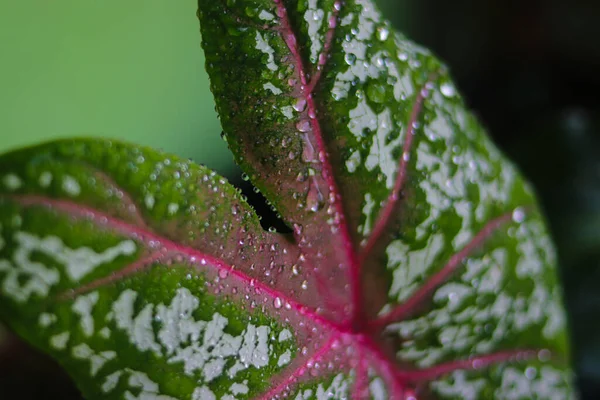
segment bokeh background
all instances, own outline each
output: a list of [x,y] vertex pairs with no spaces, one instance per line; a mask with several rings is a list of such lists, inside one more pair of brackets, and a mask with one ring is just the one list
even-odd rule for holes
[[[471,108],[483,120],[498,145],[517,163],[537,188],[558,248],[572,334],[573,358],[583,399],[600,399],[600,0],[378,0],[379,5],[398,28],[445,60]],[[207,165],[242,186],[259,211],[265,213],[264,224],[279,226],[257,195],[243,181],[219,135],[220,129],[203,64],[195,0],[0,0],[0,152],[54,138],[69,136],[99,136],[123,139],[163,149]],[[0,399],[77,399],[81,398],[59,367],[0,328]]]

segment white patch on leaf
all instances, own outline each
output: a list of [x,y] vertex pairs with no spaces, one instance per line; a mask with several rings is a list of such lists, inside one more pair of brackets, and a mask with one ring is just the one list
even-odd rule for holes
[[216,400],[216,397],[209,387],[203,386],[202,387],[196,388],[193,393],[192,396],[192,400]]
[[445,398],[458,398],[466,400],[476,400],[481,398],[481,391],[486,385],[486,380],[481,378],[468,379],[466,371],[455,371],[448,379],[432,382],[430,385],[433,390]]
[[272,48],[261,34],[257,30],[255,40],[256,38],[256,44],[255,48],[268,56],[266,67],[273,72],[278,70],[278,66],[276,65],[274,56],[275,52],[273,48]]
[[308,0],[308,7],[304,15],[304,20],[306,21],[308,29],[308,37],[311,43],[310,48],[310,60],[313,64],[317,63],[320,51],[323,49],[323,35],[319,33],[323,23],[324,17],[324,10],[317,8],[317,0]]
[[53,178],[53,174],[47,171],[46,171],[41,173],[38,179],[38,182],[41,188],[48,188],[52,182]]
[[370,382],[369,386],[370,394],[372,395],[373,399],[374,400],[385,400],[389,398],[383,381],[381,378],[375,378]]
[[292,336],[291,332],[287,329],[284,329],[279,333],[278,340],[280,343],[288,340],[292,338]]
[[147,209],[152,210],[154,207],[156,201],[154,196],[151,194],[146,194],[144,198],[144,202],[146,206]]
[[389,290],[388,295],[400,302],[404,301],[410,297],[418,288],[422,282],[424,277],[431,273],[432,268],[438,267],[439,255],[443,250],[444,246],[444,236],[441,234],[431,235],[427,243],[422,249],[411,251],[409,246],[399,239],[390,243],[386,249],[386,253],[388,258],[388,266],[393,271],[392,283]]
[[86,295],[79,296],[73,304],[72,307],[73,312],[79,315],[80,319],[80,326],[85,336],[89,337],[93,334],[94,330],[94,320],[92,314],[93,308],[99,299],[99,292],[93,292]]
[[[6,273],[2,283],[2,292],[7,296],[20,303],[25,303],[33,294],[43,297],[47,297],[52,287],[60,281],[60,275],[57,269],[46,266],[39,262],[32,261],[30,258],[33,252],[38,251],[44,252],[46,242],[30,234],[22,232],[18,232],[13,236],[16,244],[12,259],[14,265],[8,260],[0,259],[0,272]],[[52,252],[46,251],[45,254],[52,255]]]
[[[164,356],[170,364],[182,363],[185,374],[192,376],[199,372],[203,375],[205,382],[209,382],[223,375],[228,360],[234,360],[235,364],[226,371],[230,379],[239,372],[250,367],[263,368],[269,364],[269,360],[278,355],[272,354],[269,344],[271,331],[270,326],[256,326],[250,323],[238,337],[223,332],[230,321],[219,313],[214,313],[210,321],[196,320],[193,315],[200,305],[199,299],[186,288],[179,288],[170,305],[158,304],[148,304],[135,316],[134,304],[138,296],[136,292],[129,289],[125,290],[113,304],[112,313],[107,319],[115,321],[118,328],[126,332],[132,344],[142,351],[152,351],[158,356]],[[152,321],[160,321],[158,334],[152,328]]]
[[261,20],[270,21],[274,20],[275,18],[275,16],[271,13],[265,10],[261,10],[261,11],[258,16]]
[[59,334],[52,336],[49,341],[51,347],[58,350],[63,350],[65,349],[70,338],[70,332],[66,331]]
[[147,374],[139,371],[129,370],[128,369],[129,375],[128,383],[131,388],[135,388],[139,394],[135,395],[129,391],[126,391],[124,396],[126,400],[177,400],[176,398],[161,394],[160,393],[158,384],[150,379]]
[[169,203],[167,207],[168,214],[171,215],[175,215],[179,209],[179,205],[176,203]]
[[57,321],[57,317],[55,314],[45,313],[41,313],[38,318],[38,325],[41,327],[45,328],[53,324]]
[[358,150],[354,150],[348,158],[345,163],[347,169],[349,173],[353,173],[356,171],[360,164],[362,160],[361,159],[360,151]]
[[287,364],[291,361],[291,354],[290,350],[286,350],[279,358],[277,364],[280,367]]
[[[373,3],[367,0],[359,0],[355,2],[361,6],[361,12],[358,13],[358,22],[353,32],[355,32],[350,40],[343,40],[342,47],[348,66],[344,71],[337,74],[332,93],[334,99],[341,100],[347,97],[351,86],[357,81],[364,83],[368,77],[373,78],[377,78],[385,69],[384,64],[377,61],[387,58],[387,54],[379,53],[368,59],[367,56],[367,51],[369,47],[369,42],[374,38],[375,24],[381,20],[381,16],[377,11]],[[342,25],[349,23],[353,20],[350,14],[342,20]]]
[[104,338],[105,339],[109,339],[111,335],[111,330],[107,327],[102,327],[104,328],[100,329],[98,333],[100,337]]
[[263,84],[263,89],[271,91],[274,95],[278,95],[282,93],[283,93],[281,89],[277,87],[273,84],[270,82]]
[[[494,391],[494,398],[500,400],[507,399],[529,399],[533,398],[548,399],[556,399],[565,400],[573,398],[573,391],[570,385],[571,375],[552,366],[546,365],[541,367],[539,371],[534,367],[530,367],[524,366],[520,368],[508,366],[503,370],[502,377],[502,384]],[[531,368],[532,373],[526,374],[527,368]]]
[[[2,283],[3,291],[10,297],[18,302],[25,302],[34,294],[45,298],[49,293],[51,288],[60,281],[60,275],[58,270],[38,262],[31,261],[31,255],[35,252],[39,252],[53,259],[64,267],[66,273],[72,281],[77,281],[101,265],[111,262],[121,255],[130,255],[136,252],[136,244],[130,240],[125,240],[114,246],[99,253],[88,247],[73,249],[66,246],[60,238],[55,236],[47,236],[42,238],[26,232],[15,232],[14,239],[17,244],[12,257],[14,266],[7,260],[0,260],[0,270],[7,273]],[[29,278],[24,282],[24,278]]]
[[113,304],[112,308],[113,314],[109,320],[114,320],[117,327],[125,332],[129,338],[131,343],[135,345],[140,351],[151,351],[158,356],[161,354],[161,348],[154,338],[154,332],[152,326],[152,319],[153,305],[149,304],[144,307],[134,319],[134,304],[137,297],[137,292],[127,288]]
[[4,185],[9,191],[13,191],[17,190],[22,187],[22,181],[20,177],[15,174],[10,173],[12,174],[9,174],[5,175],[2,181]]
[[123,373],[123,371],[116,371],[107,376],[106,377],[101,387],[102,391],[106,393],[110,392],[115,389],[118,384],[120,378]]
[[90,374],[93,378],[100,370],[107,362],[116,358],[117,354],[113,351],[104,351],[96,354],[87,344],[83,343],[72,348],[72,355],[75,359],[84,360],[89,360],[90,364]]

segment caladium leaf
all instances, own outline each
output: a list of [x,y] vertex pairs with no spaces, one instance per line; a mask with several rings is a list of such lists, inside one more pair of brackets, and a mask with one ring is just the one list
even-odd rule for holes
[[[320,346],[306,365],[289,367],[281,375],[286,384],[276,386],[266,397],[291,393],[298,398],[318,396],[320,388],[331,388],[333,398],[405,398],[434,395],[440,398],[568,398],[572,395],[564,317],[554,251],[530,187],[487,137],[479,122],[468,112],[442,64],[428,52],[393,31],[370,0],[199,0],[199,15],[209,75],[226,139],[239,164],[292,228],[302,258],[298,263],[301,274],[317,284],[311,296],[318,314],[337,325],[334,330],[343,350]],[[329,364],[336,359],[334,370],[310,366]]]
[[565,323],[553,249],[530,188],[487,138],[477,121],[466,111],[443,66],[428,53],[393,32],[370,1],[200,0],[200,16],[208,69],[226,137],[238,161],[294,231],[290,236],[263,231],[256,215],[235,188],[206,168],[145,148],[102,140],[70,140],[16,151],[0,157],[0,317],[25,338],[58,359],[74,377],[86,398],[145,399],[259,399],[562,398],[573,397]]

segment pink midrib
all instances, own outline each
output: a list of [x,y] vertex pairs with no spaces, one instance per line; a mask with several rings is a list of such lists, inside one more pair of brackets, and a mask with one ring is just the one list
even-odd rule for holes
[[[308,111],[315,117],[309,119],[316,142],[317,152],[319,156],[324,173],[324,178],[329,187],[328,189],[333,193],[333,206],[339,218],[339,230],[347,264],[349,268],[349,277],[351,288],[353,315],[351,324],[355,326],[361,324],[364,319],[362,307],[362,286],[360,280],[360,263],[350,235],[350,230],[346,219],[337,184],[334,178],[333,169],[329,157],[322,130],[318,120],[317,109],[312,95],[312,91],[318,82],[314,80],[308,83],[305,67],[297,45],[297,39],[292,29],[287,15],[287,11],[281,0],[274,0],[281,25],[281,34],[298,68],[301,83],[303,88],[309,87],[310,93],[301,92],[306,98]],[[326,37],[330,42],[333,38],[333,33],[336,26],[330,27]],[[323,49],[327,50],[330,45],[326,43]],[[319,71],[317,77],[322,76]]]
[[94,209],[66,200],[51,199],[34,195],[14,195],[4,196],[0,195],[0,198],[5,197],[15,200],[20,204],[25,206],[30,205],[47,206],[65,212],[67,214],[107,221],[103,224],[130,237],[138,237],[146,243],[151,242],[156,242],[168,252],[181,254],[189,260],[196,260],[195,264],[199,264],[203,258],[206,262],[206,266],[212,266],[218,269],[227,271],[228,275],[236,279],[245,285],[252,286],[268,295],[273,299],[280,298],[283,302],[287,303],[302,316],[307,317],[317,324],[340,331],[344,329],[318,314],[313,310],[291,298],[283,292],[276,290],[257,279],[247,275],[218,258],[189,247],[178,244],[164,237],[157,235],[149,230],[132,225]]

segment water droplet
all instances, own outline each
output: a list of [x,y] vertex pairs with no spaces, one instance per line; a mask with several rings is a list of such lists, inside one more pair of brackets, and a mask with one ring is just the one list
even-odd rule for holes
[[440,90],[443,95],[448,98],[454,97],[456,93],[456,91],[453,85],[449,83],[444,83],[440,86]]
[[274,233],[277,232],[276,228],[272,226],[271,225],[268,229],[268,230],[270,233]]
[[543,349],[538,352],[538,357],[539,361],[544,362],[545,362],[549,361],[551,357],[551,353],[550,351],[546,349]]
[[349,65],[354,65],[356,61],[357,57],[352,53],[347,53],[344,58],[345,62]]
[[386,96],[386,89],[384,86],[377,83],[370,83],[367,87],[366,92],[367,98],[373,102],[381,104],[385,102]]
[[241,176],[243,181],[249,181],[250,177],[245,173],[244,174],[243,172]]
[[302,158],[304,162],[313,162],[315,159],[315,151],[313,146],[308,137],[305,136],[303,149]]
[[308,283],[305,279],[301,284],[301,288],[304,290],[306,290],[308,287]]
[[389,36],[389,30],[385,27],[379,27],[377,30],[377,38],[381,41],[386,41]]
[[512,218],[514,222],[519,223],[523,222],[525,218],[525,211],[520,207],[519,207],[515,209],[512,214]]
[[307,102],[305,98],[298,98],[296,102],[293,106],[293,109],[298,112],[302,112],[305,110],[307,103]]
[[337,25],[337,21],[336,17],[332,15],[329,19],[329,28],[332,29],[336,27]]
[[296,264],[295,263],[292,267],[292,273],[297,276],[300,272],[299,266]]
[[219,272],[219,278],[223,279],[227,278],[228,274],[229,276],[229,271],[225,269],[221,269]]
[[527,379],[532,380],[536,377],[537,373],[537,371],[536,369],[532,367],[528,367],[525,371],[525,375]]
[[310,185],[309,191],[307,195],[306,204],[310,211],[317,212],[323,205],[324,201],[323,196],[316,182],[313,180]]
[[297,130],[304,133],[310,131],[311,127],[310,122],[308,119],[302,119],[304,120],[300,120],[296,125]]
[[276,309],[278,309],[282,307],[283,303],[281,299],[282,298],[276,297],[273,304]]

